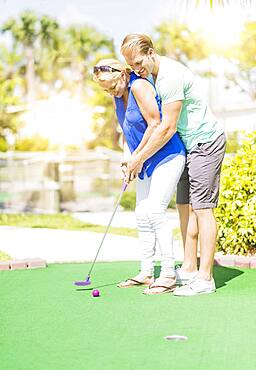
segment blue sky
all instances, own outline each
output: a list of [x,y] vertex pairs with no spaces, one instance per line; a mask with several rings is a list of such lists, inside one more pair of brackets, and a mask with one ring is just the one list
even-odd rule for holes
[[25,9],[32,9],[40,13],[45,13],[56,17],[62,24],[66,25],[72,23],[89,23],[96,26],[96,27],[114,38],[118,48],[125,34],[132,32],[150,32],[154,25],[166,16],[170,19],[174,16],[174,12],[177,16],[177,10],[181,6],[177,4],[186,3],[182,0],[181,1],[159,0],[97,0],[24,0],[0,0],[1,9],[0,22],[6,19],[10,16],[15,16]]
[[[88,23],[97,27],[99,30],[104,32],[114,39],[117,50],[119,50],[121,42],[126,34],[132,32],[136,32],[151,33],[155,25],[159,24],[163,20],[173,20],[189,22],[192,26],[206,28],[211,33],[219,33],[219,37],[228,32],[232,35],[244,19],[253,15],[256,17],[256,0],[252,0],[252,5],[251,9],[242,9],[238,7],[239,0],[232,0],[232,7],[215,11],[211,13],[203,7],[195,9],[194,5],[187,6],[189,1],[185,0],[100,0],[10,0],[0,0],[0,24],[11,16],[16,16],[22,11],[26,9],[31,9],[40,14],[44,13],[52,16],[58,19],[62,25],[67,25],[71,23]],[[220,27],[220,23],[222,24],[223,34]],[[196,2],[191,0],[191,4]],[[227,28],[227,21],[229,24]]]

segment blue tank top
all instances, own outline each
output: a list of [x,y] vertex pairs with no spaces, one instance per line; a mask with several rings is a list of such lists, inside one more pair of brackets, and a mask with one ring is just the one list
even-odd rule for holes
[[[127,107],[125,111],[124,103],[122,98],[115,97],[116,110],[117,118],[125,137],[126,141],[131,153],[137,148],[142,139],[147,128],[147,124],[142,114],[131,90],[131,86],[136,79],[141,78],[132,72],[130,76],[130,81],[128,87],[128,98]],[[144,175],[146,171],[147,177],[151,176],[155,168],[163,164],[179,155],[185,155],[185,148],[177,132],[175,133],[171,139],[157,152],[151,157],[144,162],[142,170],[139,175],[139,179],[144,179]],[[161,102],[157,92],[155,97],[159,110],[161,119],[162,117],[161,106]]]

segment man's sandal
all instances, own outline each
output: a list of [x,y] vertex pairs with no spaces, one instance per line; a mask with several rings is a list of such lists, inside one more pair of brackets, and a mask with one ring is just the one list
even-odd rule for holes
[[143,294],[150,295],[166,293],[170,293],[174,291],[176,284],[176,277],[170,278],[172,277],[168,278],[159,278],[152,284],[146,289],[143,292]]
[[117,287],[122,288],[127,288],[142,285],[146,285],[148,286],[153,283],[154,280],[153,277],[145,277],[143,280],[137,279],[137,277],[133,278],[131,278],[118,284]]

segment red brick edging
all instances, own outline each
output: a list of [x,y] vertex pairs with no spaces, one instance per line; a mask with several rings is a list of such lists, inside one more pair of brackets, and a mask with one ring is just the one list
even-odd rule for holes
[[256,256],[249,256],[229,255],[224,255],[220,253],[216,253],[214,259],[214,264],[218,266],[231,266],[244,268],[248,268],[252,269],[256,268]]
[[11,270],[26,269],[43,268],[47,267],[47,265],[46,261],[40,258],[27,258],[29,259],[19,260],[14,260],[0,261],[0,270]]
[[[224,255],[220,253],[216,253],[214,259],[214,264],[218,266],[222,266],[231,267],[231,266],[244,268],[248,268],[252,269],[256,268],[256,256],[248,256],[228,255]],[[11,270],[26,269],[43,268],[47,267],[46,261],[40,258],[30,258],[23,260],[16,260],[0,261],[0,270]]]

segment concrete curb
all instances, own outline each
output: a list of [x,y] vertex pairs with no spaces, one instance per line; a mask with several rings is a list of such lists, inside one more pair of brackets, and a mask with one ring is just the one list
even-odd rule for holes
[[228,255],[219,254],[217,253],[214,258],[214,264],[218,266],[222,266],[231,267],[231,266],[236,267],[252,269],[256,269],[256,256],[248,256],[230,255],[226,254]]
[[[214,265],[218,266],[229,267],[236,267],[252,269],[256,269],[256,256],[246,256],[228,255],[216,254],[214,258]],[[0,261],[0,271],[9,270],[32,269],[39,268],[43,268],[47,267],[47,263],[44,259],[40,258],[29,258],[22,260],[14,260]],[[79,261],[79,263],[86,262],[84,261]],[[198,258],[198,262],[201,260]],[[63,263],[62,261],[58,263]],[[74,261],[71,262],[74,263]]]
[[43,268],[47,267],[47,265],[46,261],[40,258],[27,258],[29,259],[21,260],[13,260],[1,261],[0,264],[0,270],[13,270],[28,269]]

